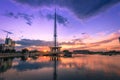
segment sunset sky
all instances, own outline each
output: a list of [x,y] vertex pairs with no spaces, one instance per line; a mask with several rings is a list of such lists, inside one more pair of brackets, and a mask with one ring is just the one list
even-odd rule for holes
[[[118,38],[120,35],[120,0],[56,0],[57,16],[58,37],[58,40],[61,47],[62,45],[62,49],[77,50],[77,49],[81,50],[102,51],[116,50],[120,50],[120,46]],[[0,0],[0,43],[3,43],[6,36],[6,34],[5,30],[14,33],[9,35],[12,39],[16,41],[16,49],[26,48],[33,49],[44,50],[48,50],[48,46],[54,45],[53,44],[53,34],[54,20],[53,22],[54,16],[55,0]]]

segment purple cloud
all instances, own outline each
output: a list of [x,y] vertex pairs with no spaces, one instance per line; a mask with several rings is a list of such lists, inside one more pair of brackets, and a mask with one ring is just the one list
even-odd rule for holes
[[[92,17],[90,16],[96,15],[96,14],[101,12],[107,9],[115,4],[118,4],[116,3],[120,2],[120,0],[76,0],[78,1],[74,0],[56,0],[56,5],[61,8],[66,8],[68,9],[76,15],[77,17],[82,19],[83,18]],[[29,5],[29,6],[42,8],[43,7],[55,7],[55,0],[50,1],[52,0],[14,0],[14,1],[25,5]]]
[[[64,17],[58,14],[57,15],[57,22],[60,24],[67,25],[65,24],[69,23],[67,19],[67,18]],[[54,14],[48,14],[45,16],[49,19],[47,20],[52,20],[50,19],[54,20]]]
[[21,18],[25,20],[26,20],[26,24],[30,25],[31,26],[32,25],[32,21],[34,17],[35,16],[24,13],[19,13],[21,12],[15,13],[11,12],[7,12],[6,11],[5,16],[12,18],[16,18],[15,19]]

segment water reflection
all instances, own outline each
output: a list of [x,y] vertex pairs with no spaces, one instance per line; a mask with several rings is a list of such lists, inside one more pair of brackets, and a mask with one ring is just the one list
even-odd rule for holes
[[54,62],[53,67],[53,80],[57,80],[57,65],[60,60],[60,57],[52,56],[54,57],[50,57],[50,61],[53,61]]
[[8,69],[12,67],[12,62],[13,58],[0,58],[0,73],[4,72]]
[[109,57],[111,56],[107,56],[93,55],[95,56],[91,55],[84,55],[82,56],[73,58],[75,59],[68,58],[64,59],[66,58],[61,58],[61,65],[60,63],[59,67],[64,68],[75,68],[79,70],[81,70],[83,68],[89,70],[87,69],[94,71],[102,71],[106,73],[110,73],[111,71],[119,75],[120,75],[120,72],[117,70],[120,70],[120,66],[119,62],[120,60],[120,56],[115,56]]
[[12,62],[13,58],[0,58],[0,80],[4,80],[5,79],[1,76],[2,74],[3,73],[12,67]]
[[36,57],[32,57],[24,59],[22,58],[12,58],[0,59],[0,80],[81,80],[79,79],[84,80],[120,80],[120,66],[119,61],[120,63],[120,57],[119,55],[115,56],[111,56],[93,55],[79,55],[81,56],[76,56],[71,58],[59,57],[46,57],[42,56]]

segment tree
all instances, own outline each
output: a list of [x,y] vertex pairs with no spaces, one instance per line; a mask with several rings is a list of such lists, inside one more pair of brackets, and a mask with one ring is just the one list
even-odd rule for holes
[[24,49],[22,49],[22,53],[28,53],[30,51],[26,48]]
[[69,51],[70,50],[65,50],[62,52],[68,53]]

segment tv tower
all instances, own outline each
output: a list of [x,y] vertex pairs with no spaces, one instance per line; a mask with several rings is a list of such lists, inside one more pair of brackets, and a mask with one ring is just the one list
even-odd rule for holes
[[57,14],[56,9],[56,5],[55,3],[55,7],[54,18],[54,36],[53,34],[54,40],[54,46],[50,47],[51,53],[54,55],[58,55],[59,52],[60,54],[60,48],[62,48],[58,45],[57,38]]
[[54,19],[54,47],[57,47],[58,46],[57,39],[57,21],[56,23],[57,18],[56,14],[56,10],[55,8]]

